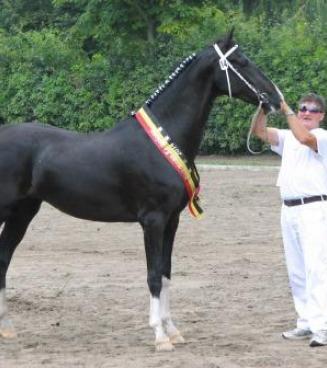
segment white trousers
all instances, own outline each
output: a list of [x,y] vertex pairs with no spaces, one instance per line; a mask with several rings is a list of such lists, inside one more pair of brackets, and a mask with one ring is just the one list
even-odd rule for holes
[[287,266],[290,284],[296,311],[298,315],[297,324],[297,328],[310,328],[314,333],[320,330],[327,330],[327,202],[320,201],[292,207],[282,206],[281,217],[282,232]]

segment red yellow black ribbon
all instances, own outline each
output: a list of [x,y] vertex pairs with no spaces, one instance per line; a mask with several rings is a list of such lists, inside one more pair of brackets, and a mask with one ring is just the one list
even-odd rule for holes
[[183,181],[185,187],[189,197],[189,201],[188,206],[191,213],[195,218],[200,218],[203,212],[199,204],[199,199],[198,194],[200,190],[198,173],[194,164],[190,165],[187,161],[183,154],[173,142],[165,131],[164,128],[159,125],[154,116],[146,105],[139,109],[135,115],[137,120],[162,154],[168,161],[179,175]]

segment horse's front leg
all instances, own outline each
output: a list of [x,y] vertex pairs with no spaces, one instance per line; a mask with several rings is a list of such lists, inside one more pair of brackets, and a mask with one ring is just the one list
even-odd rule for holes
[[164,234],[163,253],[163,269],[162,288],[160,296],[160,303],[162,320],[164,325],[165,330],[172,344],[180,344],[185,343],[184,338],[176,327],[172,320],[170,310],[170,304],[169,291],[171,275],[171,259],[173,247],[174,240],[176,232],[179,222],[179,213],[172,216],[171,217],[166,226]]
[[154,329],[155,337],[155,345],[157,351],[169,351],[173,350],[173,346],[164,329],[162,317],[160,298],[162,287],[163,253],[163,245],[164,231],[166,224],[166,217],[161,213],[155,212],[151,212],[144,217],[141,222],[143,227],[144,233],[145,246],[147,263],[147,279],[150,292],[150,309],[149,324]]

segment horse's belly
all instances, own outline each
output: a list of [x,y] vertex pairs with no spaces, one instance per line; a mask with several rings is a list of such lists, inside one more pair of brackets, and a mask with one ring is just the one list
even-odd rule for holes
[[136,216],[130,211],[121,205],[117,200],[113,200],[108,204],[106,200],[101,204],[98,205],[94,203],[89,202],[84,199],[79,200],[79,199],[67,201],[63,201],[59,198],[55,198],[49,195],[49,198],[45,198],[44,200],[61,211],[71,216],[83,219],[95,221],[112,222],[131,222],[137,220]]
[[47,185],[38,185],[35,189],[34,195],[47,202],[58,209],[72,216],[79,218],[96,221],[115,222],[136,221],[136,215],[132,210],[133,206],[130,200],[128,204],[124,199],[118,188],[111,187],[107,185],[101,185],[91,182],[86,182],[82,184],[78,179],[72,177],[72,181],[67,185],[67,181],[47,183]]

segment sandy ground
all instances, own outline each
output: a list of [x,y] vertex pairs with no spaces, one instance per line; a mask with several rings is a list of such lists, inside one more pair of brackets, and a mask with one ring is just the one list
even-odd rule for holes
[[8,277],[8,293],[10,312],[18,333],[17,340],[0,340],[0,367],[65,367],[174,368],[297,367],[321,368],[327,365],[327,348],[309,348],[307,342],[289,342],[281,339],[281,331],[293,327],[295,319],[285,268],[279,225],[279,197],[275,182],[277,172],[275,168],[250,170],[236,168],[200,170],[202,182],[202,204],[205,210],[205,218],[200,221],[193,220],[187,211],[183,213],[175,244],[173,260],[172,311],[176,321],[186,340],[186,344],[178,346],[173,353],[154,353],[152,330],[148,326],[148,296],[145,260],[141,229],[137,224],[110,224],[94,223],[70,218],[45,204],[32,224],[24,240],[15,253]]

